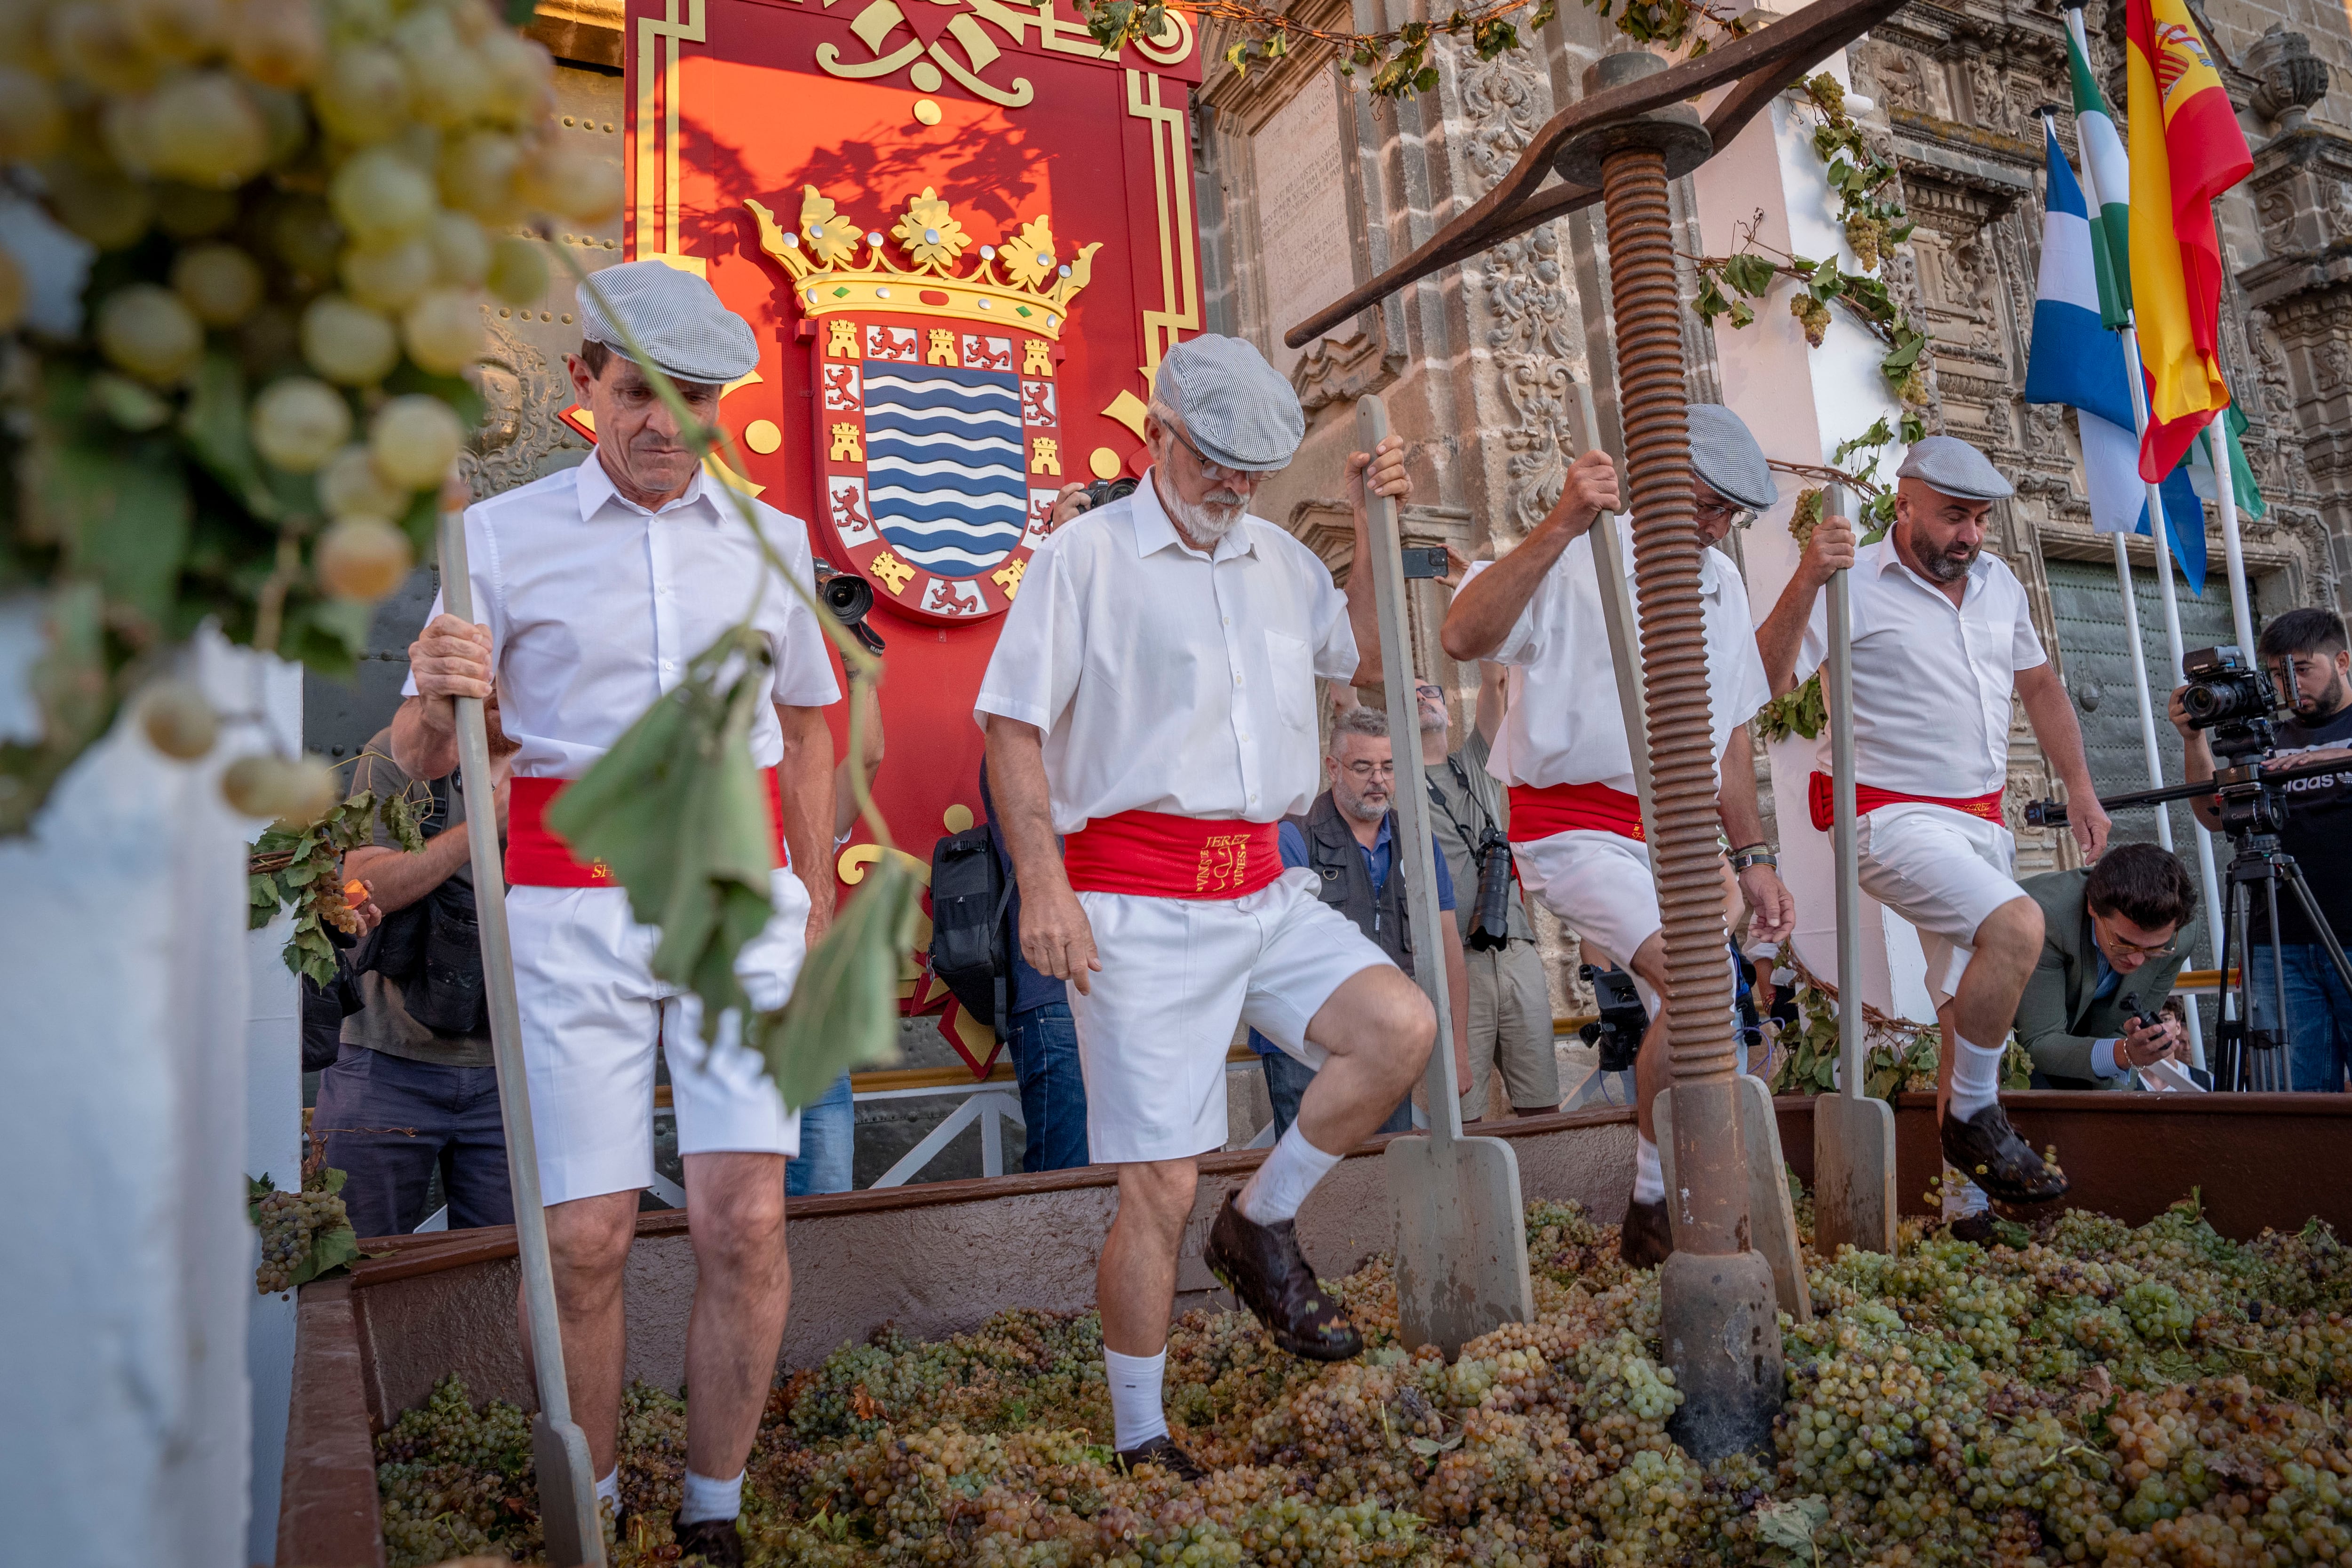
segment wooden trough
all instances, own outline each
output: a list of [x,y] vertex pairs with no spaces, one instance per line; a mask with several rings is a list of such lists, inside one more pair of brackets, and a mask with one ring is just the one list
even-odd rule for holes
[[[383,1563],[371,1438],[455,1371],[476,1396],[531,1403],[515,1330],[515,1238],[504,1228],[370,1242],[380,1256],[302,1291],[277,1560],[310,1568],[378,1568]],[[1115,1176],[1102,1166],[794,1200],[789,1223],[794,1292],[781,1367],[805,1367],[887,1322],[924,1339],[966,1330],[1008,1306],[1077,1311],[1092,1306],[1096,1252],[1115,1207]],[[2240,1239],[2318,1218],[2352,1232],[2352,1095],[2174,1095],[2044,1092],[2003,1097],[2019,1131],[2036,1146],[2055,1144],[2073,1186],[2067,1203],[2138,1224],[2195,1191],[2216,1229]],[[1527,1199],[1574,1199],[1602,1222],[1621,1220],[1633,1174],[1634,1134],[1630,1109],[1526,1118],[1480,1133],[1513,1139]],[[674,1388],[683,1381],[683,1333],[695,1273],[683,1212],[644,1215],[625,1279],[630,1378]],[[1381,1139],[1347,1158],[1301,1213],[1301,1243],[1323,1270],[1343,1273],[1391,1244]],[[1211,1217],[1263,1158],[1263,1150],[1208,1155],[1178,1275],[1178,1310],[1225,1301],[1199,1258]],[[1939,1169],[1929,1095],[1904,1095],[1897,1108],[1898,1197],[1906,1212],[1926,1213],[1927,1186]],[[1811,1100],[1777,1101],[1783,1153],[1811,1185]]]

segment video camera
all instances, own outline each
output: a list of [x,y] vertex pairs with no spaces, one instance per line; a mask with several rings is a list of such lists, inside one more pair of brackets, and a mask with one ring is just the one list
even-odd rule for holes
[[884,651],[885,642],[866,623],[874,603],[873,586],[863,578],[841,570],[821,557],[814,562],[817,593],[837,621],[844,624],[871,652],[878,653]]
[[2235,645],[2200,649],[2185,654],[2182,666],[2186,685],[2180,699],[2190,727],[2207,733],[2214,753],[2233,762],[2268,752],[2275,747],[2275,717],[2291,711],[2296,698],[2292,664],[2286,664],[2288,689],[2282,701],[2267,672]]

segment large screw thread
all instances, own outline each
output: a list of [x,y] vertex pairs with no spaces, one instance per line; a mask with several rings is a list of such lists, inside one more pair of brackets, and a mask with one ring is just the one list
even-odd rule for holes
[[1675,1191],[1668,1194],[1677,1250],[1721,1256],[1747,1249],[1746,1160],[1735,1097],[1736,1047],[1732,1032],[1714,752],[1694,493],[1685,414],[1687,396],[1664,157],[1653,148],[1625,147],[1606,156],[1602,173],[1642,635],[1655,837],[1650,847],[1658,886],[1668,979],[1664,1003],[1675,1100]]

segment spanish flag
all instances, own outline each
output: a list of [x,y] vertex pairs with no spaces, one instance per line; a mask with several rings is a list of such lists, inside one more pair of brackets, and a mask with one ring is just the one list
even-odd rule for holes
[[2223,272],[2210,202],[2250,173],[2252,162],[2223,85],[2185,0],[2127,0],[2127,101],[2130,171],[2130,275],[2138,342],[2150,385],[2150,420],[2140,444],[2139,473],[2147,482],[2161,482],[2178,465],[2195,436],[2231,400],[2218,360],[2218,308]]

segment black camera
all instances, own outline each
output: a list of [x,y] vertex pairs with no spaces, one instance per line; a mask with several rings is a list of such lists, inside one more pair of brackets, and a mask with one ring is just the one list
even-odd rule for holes
[[1580,975],[1592,988],[1599,1014],[1598,1021],[1581,1026],[1579,1038],[1599,1049],[1599,1071],[1621,1072],[1633,1068],[1650,1019],[1631,975],[1620,967],[1602,969],[1588,964],[1580,967]]
[[2283,704],[2267,673],[2235,645],[2194,650],[2183,657],[2185,685],[2180,700],[2190,727],[2207,733],[2215,753],[2234,762],[2274,748],[2274,716],[2290,709],[2294,695],[2291,689]]
[[1082,493],[1083,500],[1080,511],[1090,509],[1124,498],[1132,494],[1138,486],[1138,479],[1123,476],[1113,479],[1098,479],[1087,486]]
[[1508,942],[1508,916],[1514,865],[1511,849],[1505,835],[1489,825],[1475,851],[1479,872],[1472,925],[1465,944],[1473,950],[1487,951],[1502,949]]
[[870,652],[884,652],[885,643],[866,622],[874,604],[873,586],[860,576],[843,570],[820,557],[814,563],[817,593],[837,621],[849,629]]

